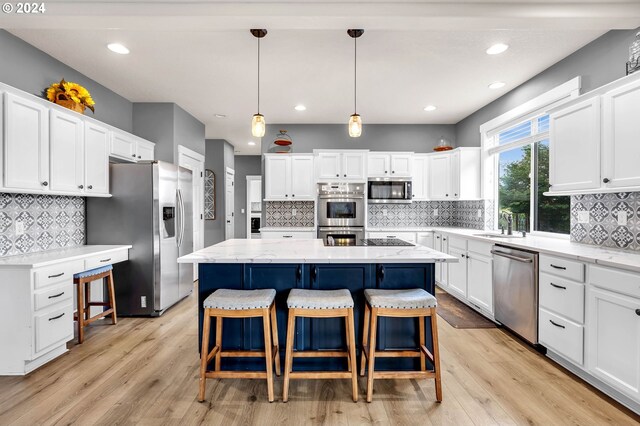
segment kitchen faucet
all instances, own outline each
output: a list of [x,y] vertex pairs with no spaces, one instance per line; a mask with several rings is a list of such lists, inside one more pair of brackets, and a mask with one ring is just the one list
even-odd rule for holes
[[513,236],[513,216],[509,213],[503,213],[501,217],[507,221],[507,235],[511,236],[512,234]]

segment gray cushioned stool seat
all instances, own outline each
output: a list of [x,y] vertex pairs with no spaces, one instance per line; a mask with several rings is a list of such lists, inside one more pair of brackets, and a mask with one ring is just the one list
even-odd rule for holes
[[387,290],[375,289],[365,289],[365,296],[371,307],[379,308],[412,309],[433,308],[437,306],[436,298],[432,295],[423,289],[416,288],[414,289],[391,289]]
[[203,307],[207,308],[233,310],[260,309],[269,308],[274,300],[276,293],[275,289],[240,290],[224,289],[218,289],[204,300]]
[[330,309],[353,308],[354,304],[350,291],[346,289],[334,290],[316,290],[292,289],[288,295],[287,304],[289,308],[312,309]]

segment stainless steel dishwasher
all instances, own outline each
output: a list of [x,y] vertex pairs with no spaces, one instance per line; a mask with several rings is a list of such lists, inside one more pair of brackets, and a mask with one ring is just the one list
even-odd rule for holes
[[538,253],[522,250],[500,245],[494,245],[492,250],[493,258],[493,275],[495,319],[502,324],[513,331],[532,344],[538,344]]

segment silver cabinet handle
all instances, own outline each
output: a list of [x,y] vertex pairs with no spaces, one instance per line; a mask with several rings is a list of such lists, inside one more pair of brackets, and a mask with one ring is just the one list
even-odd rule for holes
[[495,250],[491,250],[491,253],[498,256],[509,258],[509,259],[525,263],[532,263],[533,259],[529,258],[525,258],[512,255],[499,251]]

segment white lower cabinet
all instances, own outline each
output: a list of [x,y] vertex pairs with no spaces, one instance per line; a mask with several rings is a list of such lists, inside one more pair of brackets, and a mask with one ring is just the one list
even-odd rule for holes
[[261,239],[316,239],[316,231],[297,231],[293,230],[289,231],[275,231],[261,230]]
[[[448,288],[448,281],[449,263],[435,263],[435,281],[441,288],[446,289]],[[434,250],[438,251],[449,254],[448,239],[446,235],[435,231],[434,236]]]
[[467,257],[467,271],[468,275],[467,288],[469,302],[479,307],[489,313],[493,315],[493,296],[492,273],[492,258],[469,250]]
[[583,365],[584,341],[584,326],[571,322],[563,317],[550,312],[541,307],[539,310],[539,342],[549,348],[579,365]]
[[448,266],[448,286],[447,291],[450,293],[465,299],[467,298],[467,272],[466,249],[462,249],[450,245],[448,254],[449,254],[458,258],[458,263],[450,263]]

